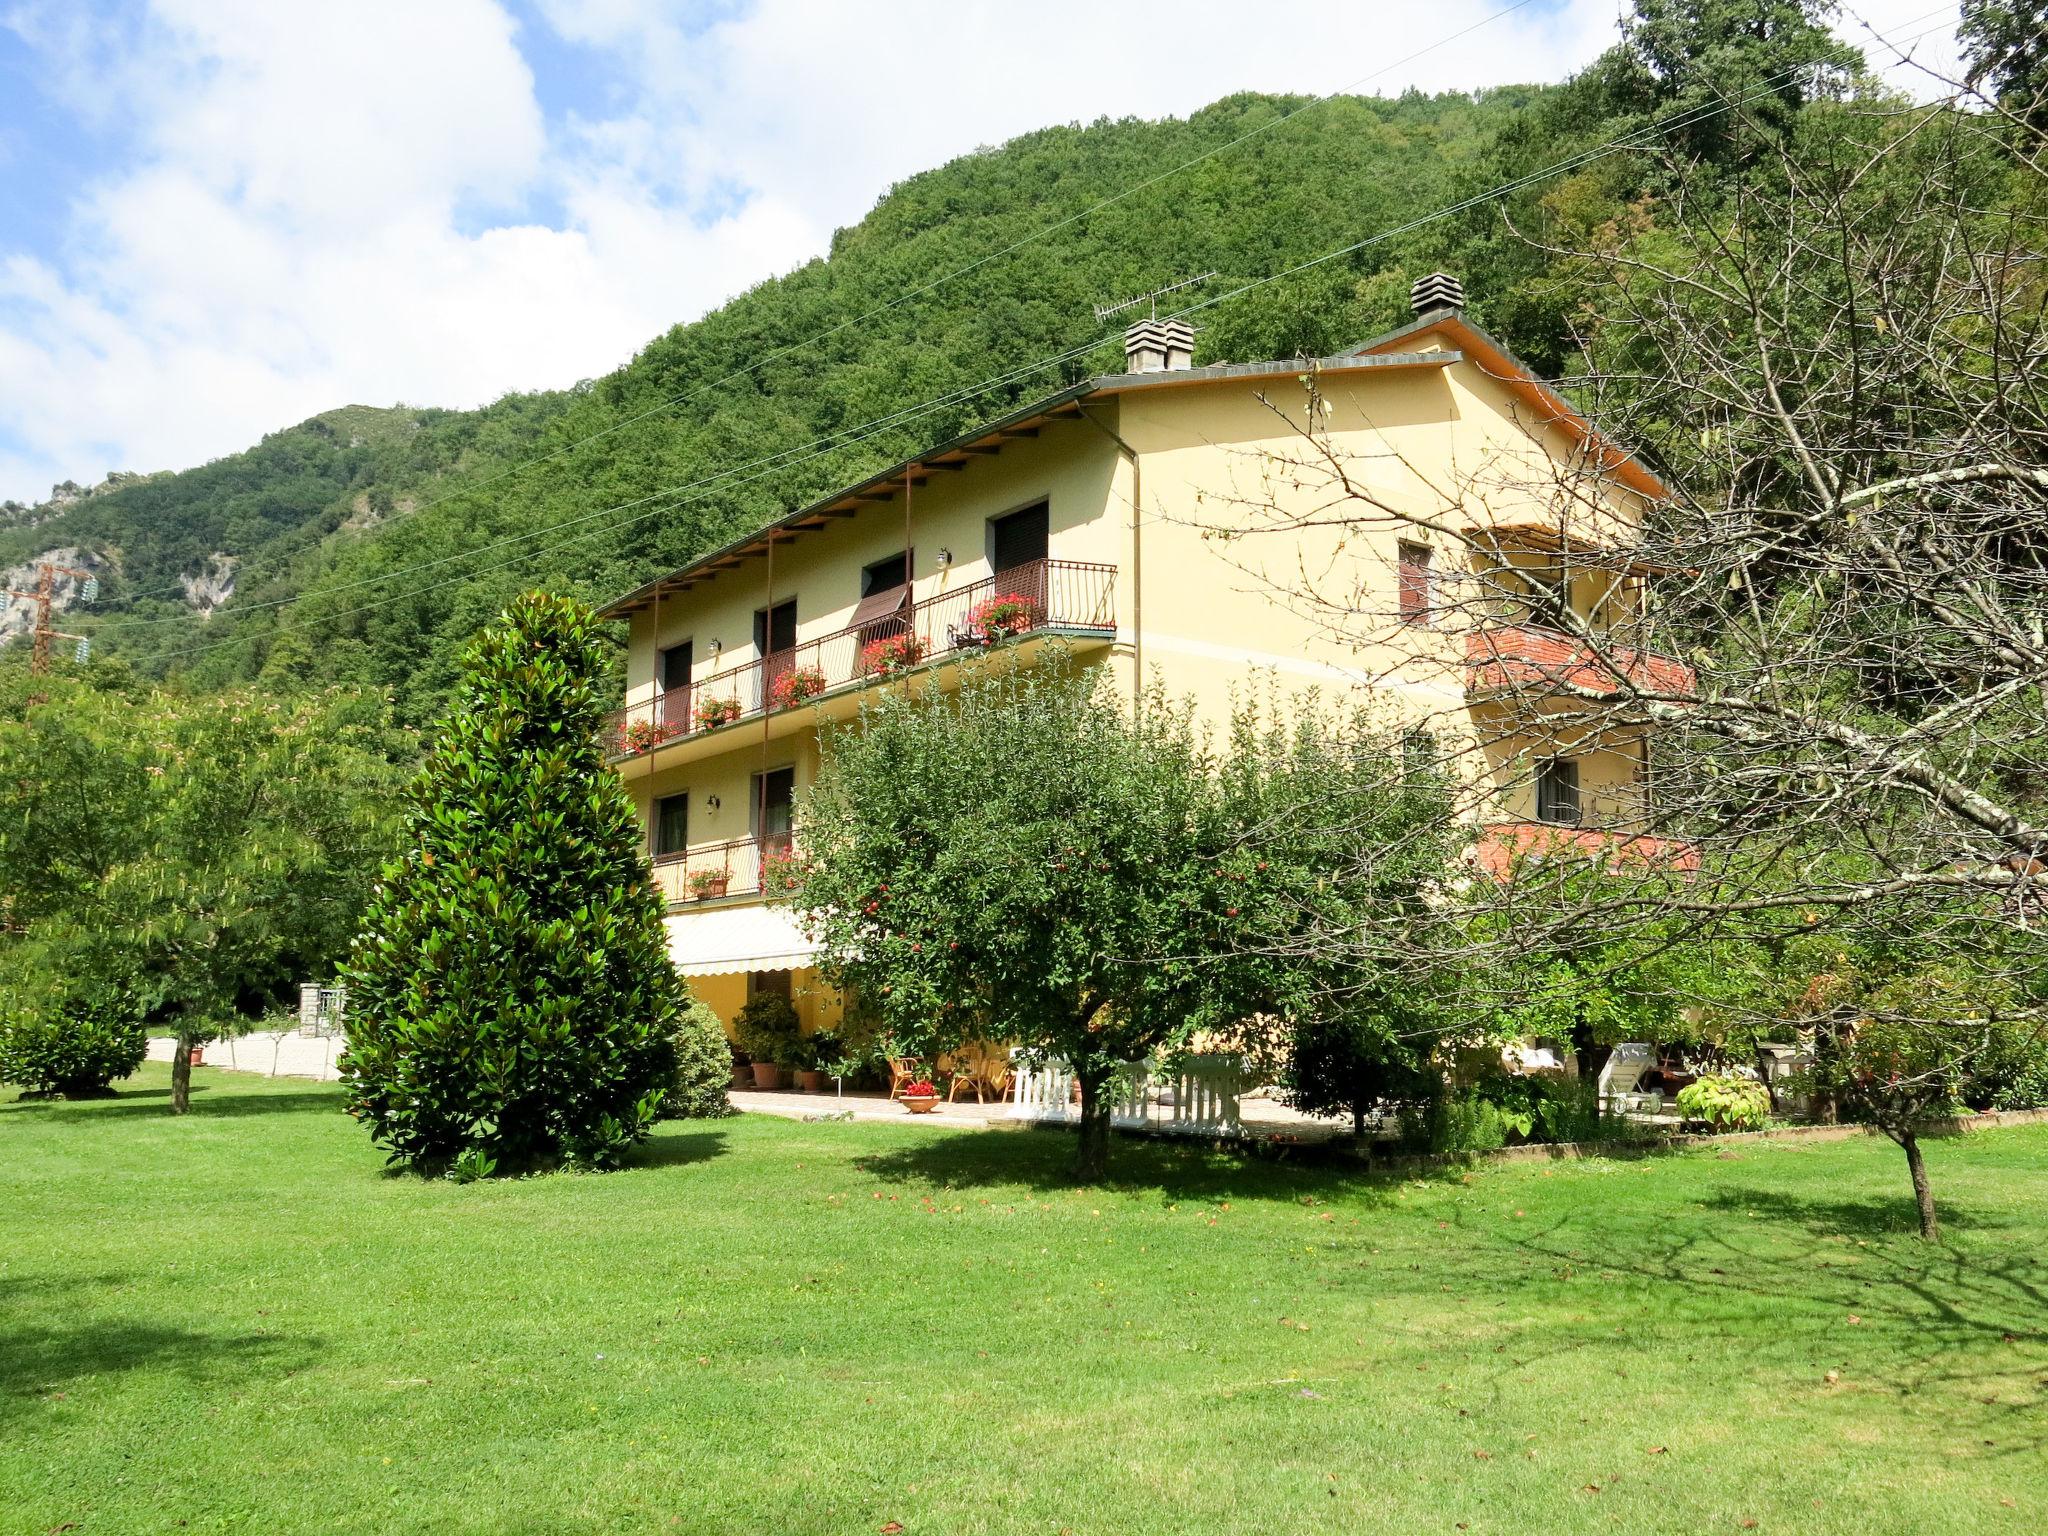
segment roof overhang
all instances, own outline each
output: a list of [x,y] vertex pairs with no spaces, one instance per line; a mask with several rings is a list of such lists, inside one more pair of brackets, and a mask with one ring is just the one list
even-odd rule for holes
[[[934,471],[956,471],[997,452],[1007,442],[1036,436],[1044,425],[1083,418],[1083,400],[1233,382],[1299,379],[1309,367],[1301,361],[1271,361],[1101,376],[1079,382],[858,481],[700,557],[691,564],[630,591],[598,610],[603,619],[625,618],[665,596],[681,592],[766,555],[770,547],[829,526],[927,482]],[[1340,356],[1319,360],[1314,366],[1323,375],[1444,367],[1461,360],[1458,352],[1432,349]]]
[[1601,471],[1634,493],[1651,500],[1669,500],[1670,488],[1634,456],[1601,434],[1588,419],[1506,348],[1455,310],[1444,310],[1425,316],[1408,325],[1351,350],[1346,356],[1391,355],[1408,350],[1410,343],[1429,335],[1455,348],[1531,407],[1540,423],[1561,427],[1600,467]]

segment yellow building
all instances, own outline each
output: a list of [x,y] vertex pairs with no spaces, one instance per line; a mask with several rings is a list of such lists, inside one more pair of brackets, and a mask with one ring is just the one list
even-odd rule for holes
[[1649,753],[1639,736],[1598,732],[1561,740],[1531,719],[1531,682],[1572,675],[1589,657],[1554,621],[1562,605],[1613,645],[1602,658],[1683,685],[1684,668],[1627,643],[1642,615],[1646,572],[1628,556],[1646,503],[1664,488],[1463,316],[1457,283],[1440,275],[1416,284],[1414,323],[1327,360],[1192,367],[1186,323],[1142,321],[1128,335],[1129,371],[1079,383],[819,501],[616,600],[605,615],[630,622],[627,701],[618,723],[617,768],[635,793],[670,912],[671,949],[693,989],[727,1021],[755,990],[789,991],[808,1030],[831,1024],[838,1001],[811,972],[812,944],[762,897],[763,869],[789,850],[794,802],[817,772],[817,716],[848,718],[868,691],[979,655],[992,630],[1019,659],[1054,641],[1133,692],[1154,676],[1217,725],[1245,692],[1270,686],[1376,699],[1462,763],[1490,865],[1533,838],[1632,835],[1643,807]]

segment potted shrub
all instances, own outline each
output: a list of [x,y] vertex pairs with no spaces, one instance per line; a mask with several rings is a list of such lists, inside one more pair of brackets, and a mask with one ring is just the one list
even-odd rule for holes
[[734,1031],[739,1044],[751,1059],[755,1087],[764,1090],[781,1089],[783,1071],[798,1062],[802,1049],[799,1021],[791,1003],[785,998],[765,993],[749,1001],[734,1018]]
[[1033,627],[1032,605],[1026,597],[1015,593],[989,597],[974,605],[967,614],[964,629],[965,638],[971,643],[983,646],[992,646],[1007,638],[1023,633]]
[[826,684],[823,671],[815,666],[791,667],[777,676],[770,685],[769,696],[772,707],[779,710],[791,708],[824,693]]
[[887,677],[906,671],[923,659],[924,646],[915,634],[901,633],[869,641],[861,651],[861,668],[864,674]]
[[687,881],[688,888],[695,899],[706,900],[726,896],[729,885],[729,872],[722,870],[703,870],[690,875]]
[[925,1114],[933,1112],[940,1102],[940,1097],[934,1084],[927,1078],[919,1078],[904,1085],[900,1097],[902,1102],[912,1113]]
[[828,1075],[827,1063],[835,1061],[841,1054],[836,1034],[831,1031],[820,1030],[801,1041],[801,1058],[798,1063],[797,1077],[800,1089],[807,1093],[823,1093]]
[[692,719],[699,730],[712,730],[736,720],[740,717],[741,709],[738,700],[733,698],[701,697],[692,711]]
[[619,731],[617,746],[621,752],[636,754],[649,750],[659,739],[656,727],[653,722],[645,720],[634,720],[625,724]]

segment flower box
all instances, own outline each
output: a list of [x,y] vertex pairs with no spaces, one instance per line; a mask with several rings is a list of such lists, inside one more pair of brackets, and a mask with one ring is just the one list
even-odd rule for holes
[[992,646],[1032,628],[1034,623],[1033,603],[1018,593],[990,597],[976,604],[967,612],[962,637],[970,644]]
[[692,712],[692,718],[697,728],[703,730],[714,729],[738,719],[742,709],[736,699],[707,697],[699,700]]
[[862,672],[867,675],[886,677],[905,672],[919,663],[924,658],[924,644],[915,634],[904,633],[888,636],[868,642],[861,650],[860,664]]
[[729,873],[724,871],[702,871],[688,877],[687,886],[697,900],[706,900],[726,896],[730,879]]
[[791,708],[822,694],[826,686],[824,674],[821,669],[814,667],[793,667],[775,677],[769,688],[769,697],[772,707],[779,710]]

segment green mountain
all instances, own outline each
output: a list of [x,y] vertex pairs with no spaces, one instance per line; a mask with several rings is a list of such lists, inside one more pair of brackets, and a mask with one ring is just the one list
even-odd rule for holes
[[[654,340],[617,373],[568,391],[509,397],[478,411],[342,408],[271,435],[250,450],[185,472],[134,478],[0,525],[0,564],[13,565],[46,548],[81,548],[105,568],[101,606],[66,623],[94,629],[96,651],[206,688],[260,675],[387,688],[415,723],[437,715],[461,644],[520,589],[539,584],[593,598],[618,592],[806,499],[1057,385],[1119,363],[1119,321],[1096,321],[1092,306],[1212,270],[1196,302],[1409,222],[1607,129],[1616,105],[1573,86],[1387,99],[1233,96],[1180,121],[1111,121],[1043,130],[900,183],[820,258]],[[1411,278],[1439,265],[1465,278],[1475,315],[1539,363],[1562,356],[1560,309],[1489,205],[1375,243],[1201,311],[1198,361],[1320,354],[1398,322]],[[1580,171],[1581,200],[1611,201],[1610,169]],[[1538,217],[1556,185],[1523,194],[1523,214]]]

